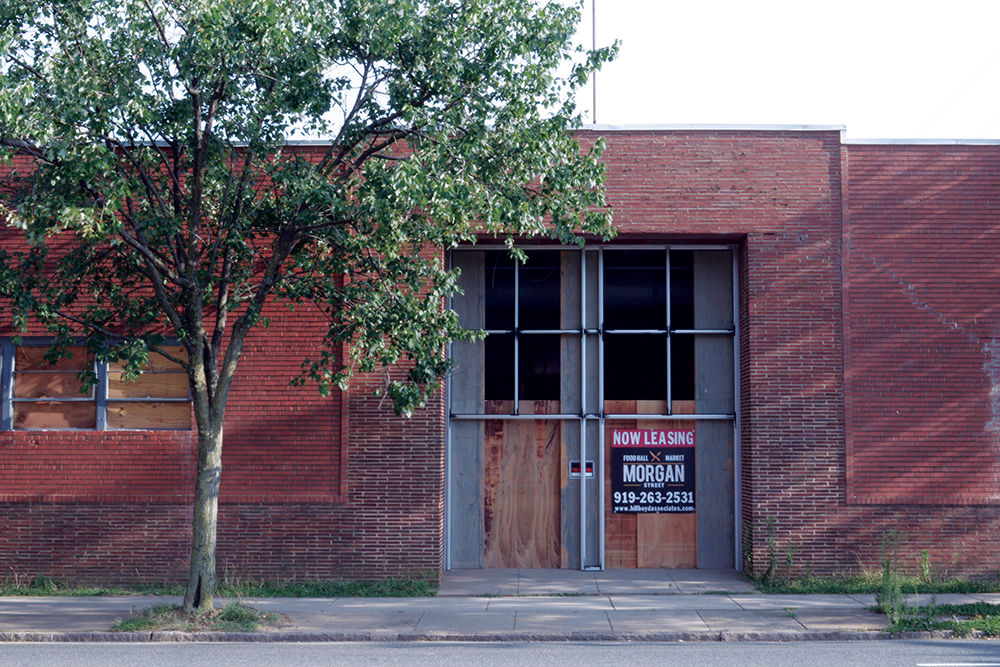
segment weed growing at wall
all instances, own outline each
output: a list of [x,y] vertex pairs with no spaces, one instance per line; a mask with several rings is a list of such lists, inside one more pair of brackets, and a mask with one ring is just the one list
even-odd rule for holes
[[877,610],[886,615],[892,625],[898,623],[905,610],[906,605],[902,590],[902,581],[899,573],[898,556],[899,544],[901,537],[897,531],[893,530],[884,534],[882,540],[882,568],[881,585],[875,596]]

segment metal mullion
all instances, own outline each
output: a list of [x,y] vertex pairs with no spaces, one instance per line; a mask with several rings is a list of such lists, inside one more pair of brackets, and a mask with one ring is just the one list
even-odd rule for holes
[[518,330],[519,322],[519,281],[520,261],[514,261],[514,328],[513,332],[514,338],[514,358],[513,362],[514,366],[513,407],[513,411],[515,415],[519,414],[519,334]]
[[671,319],[671,279],[670,250],[669,247],[665,252],[665,302],[666,310],[665,314],[666,334],[665,340],[666,350],[666,411],[668,414],[672,413],[672,342],[670,330],[672,322]]
[[668,244],[601,244],[597,247],[603,250],[608,249],[616,251],[621,250],[666,250],[672,247]]
[[579,265],[580,315],[580,403],[579,435],[581,468],[579,500],[580,530],[580,570],[586,569],[587,534],[586,525],[586,463],[587,459],[586,426],[586,419],[582,418],[586,411],[587,392],[586,343],[586,252],[582,252]]
[[604,571],[606,562],[605,553],[605,472],[604,468],[605,454],[605,421],[604,388],[604,296],[603,288],[604,276],[604,249],[598,249],[597,289],[598,293],[598,327],[599,331],[598,348],[598,404],[599,424],[598,453],[597,466],[600,470],[598,521],[599,521],[599,569]]
[[[451,467],[452,445],[452,428],[451,419],[447,417],[445,424],[444,491],[444,571],[451,571],[451,535],[452,531],[451,520],[452,516],[451,505],[454,500],[451,496],[452,471]],[[445,404],[447,412],[450,416],[452,405],[452,389],[453,377],[449,371],[445,385]],[[454,358],[453,353],[453,341],[449,339],[446,345],[447,357],[450,363]],[[449,271],[453,269],[453,254],[449,251],[446,255],[447,267]],[[454,295],[448,295],[447,300],[447,308],[454,313]],[[483,368],[483,376],[485,376],[485,368]],[[481,296],[485,299],[485,294]]]
[[580,419],[580,414],[554,413],[512,414],[497,413],[485,414],[463,413],[461,414],[451,414],[449,419],[470,421],[479,420],[510,420],[514,419],[535,420],[576,420]]
[[738,256],[735,248],[729,248],[732,255],[732,299],[733,333],[733,376],[734,388],[733,392],[734,402],[733,406],[734,414],[733,426],[734,430],[733,448],[734,474],[734,556],[735,570],[743,571],[742,552],[743,547],[742,512],[742,488],[741,475],[742,469],[741,434],[740,383],[739,331],[739,313]]
[[8,340],[0,342],[0,430],[12,430],[13,368],[14,357],[12,343]]
[[76,402],[95,402],[95,398],[92,396],[78,397],[52,397],[30,398],[14,398],[12,402],[21,403],[53,403]]
[[527,330],[522,330],[518,333],[525,334],[551,334],[555,335],[572,334],[580,333],[580,329],[525,329]]
[[181,398],[171,397],[173,398],[159,397],[121,397],[119,398],[107,398],[104,400],[108,403],[129,402],[188,402],[190,397]]
[[674,334],[711,335],[730,335],[734,333],[734,331],[730,329],[706,329],[702,330],[698,329],[680,329],[670,332]]
[[108,400],[109,380],[108,363],[95,360],[95,365],[94,369],[97,376],[97,382],[94,394],[96,414],[95,423],[96,430],[106,430],[108,427]]
[[681,420],[708,420],[710,421],[731,420],[735,419],[735,413],[724,413],[714,414],[704,413],[684,414],[680,413],[664,414],[638,413],[630,414],[622,413],[624,414],[606,414],[605,418],[611,420],[660,419],[676,421]]
[[661,335],[670,333],[665,329],[609,329],[604,331],[605,334],[657,334]]

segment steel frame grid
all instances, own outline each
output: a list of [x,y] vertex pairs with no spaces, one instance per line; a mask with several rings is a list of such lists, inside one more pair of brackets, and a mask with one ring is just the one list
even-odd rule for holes
[[[581,252],[580,277],[581,304],[579,329],[517,330],[519,315],[519,262],[515,262],[514,285],[514,330],[485,330],[485,333],[514,333],[514,414],[456,414],[449,412],[450,420],[525,419],[579,421],[581,474],[587,462],[586,424],[593,420],[598,421],[598,453],[595,463],[595,476],[599,489],[604,478],[605,438],[605,421],[609,419],[696,420],[733,422],[733,459],[739,462],[741,454],[739,431],[740,418],[738,321],[738,257],[736,244],[648,244],[618,245],[596,244],[581,248],[558,246],[538,246],[538,249],[555,249]],[[652,334],[666,335],[667,414],[613,414],[604,412],[604,336],[609,333]],[[565,335],[579,334],[581,343],[580,414],[520,415],[519,410],[519,348],[518,333],[540,333]],[[663,250],[665,254],[665,280],[666,330],[612,330],[604,328],[604,250]],[[734,373],[734,412],[725,414],[676,414],[672,412],[672,367],[671,336],[676,335],[728,335],[732,337]],[[732,255],[732,329],[684,329],[671,331],[670,250],[683,250],[729,251]],[[587,545],[586,510],[586,475],[580,474],[580,570],[605,570],[605,494],[599,491],[599,567],[588,566],[586,557]],[[598,414],[587,414],[587,338],[591,335],[598,335]],[[586,318],[587,281],[586,258],[588,251],[597,251],[598,268],[596,282],[598,314],[598,329],[588,329]],[[741,486],[739,466],[734,469],[734,561],[737,570],[741,570]],[[450,570],[450,517],[449,484],[445,484],[446,509],[445,566]],[[453,252],[483,250],[508,250],[505,245],[482,244],[451,249],[449,261]],[[450,475],[451,430],[449,425],[446,429],[446,474]],[[447,392],[449,407],[451,391],[449,382]],[[521,247],[530,251],[533,247]]]

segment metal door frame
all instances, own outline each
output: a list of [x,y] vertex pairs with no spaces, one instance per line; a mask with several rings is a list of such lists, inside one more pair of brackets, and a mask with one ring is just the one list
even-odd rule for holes
[[[575,329],[527,330],[518,333],[539,334],[580,335],[580,414],[520,414],[518,390],[519,356],[519,336],[514,335],[514,394],[512,414],[452,414],[451,409],[451,381],[446,382],[446,404],[447,414],[445,451],[445,570],[451,570],[451,459],[452,451],[451,424],[453,420],[532,419],[576,421],[579,426],[581,471],[579,502],[580,528],[580,570],[605,570],[605,496],[604,492],[605,424],[607,419],[682,420],[727,420],[733,423],[734,545],[733,561],[737,570],[742,570],[741,480],[739,318],[738,246],[734,244],[666,244],[595,244],[581,248],[570,246],[521,246],[523,250],[539,249],[580,252],[580,327]],[[604,336],[608,333],[638,333],[638,330],[604,330],[604,250],[661,250],[665,252],[666,308],[667,328],[662,330],[644,330],[640,333],[665,333],[667,337],[667,373],[672,365],[670,338],[672,334],[727,335],[732,337],[733,357],[733,388],[734,412],[725,414],[674,414],[670,412],[672,383],[667,381],[667,414],[607,414],[604,410]],[[687,250],[728,251],[732,253],[732,329],[670,331],[670,250]],[[594,473],[599,491],[598,515],[599,564],[587,565],[587,532],[585,463],[588,459],[587,424],[592,421],[598,422],[598,450],[594,459]],[[587,413],[587,337],[597,335],[598,413]],[[587,255],[596,251],[598,261],[597,282],[598,327],[587,329]],[[453,253],[459,252],[508,249],[500,243],[456,247],[448,253],[449,269]],[[514,330],[518,329],[520,262],[514,262]],[[508,333],[507,330],[484,330],[488,333]]]

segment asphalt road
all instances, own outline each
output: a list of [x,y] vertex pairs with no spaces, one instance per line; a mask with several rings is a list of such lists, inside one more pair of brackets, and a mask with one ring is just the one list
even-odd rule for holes
[[297,644],[214,643],[154,643],[134,644],[112,643],[13,643],[0,645],[0,664],[7,666],[87,666],[140,665],[150,667],[183,665],[187,667],[241,665],[294,665],[298,667],[317,665],[398,665],[407,667],[429,665],[537,665],[548,667],[559,664],[588,665],[627,664],[631,667],[673,665],[726,666],[765,665],[869,665],[941,667],[948,665],[1000,667],[1000,641],[916,640],[847,642],[727,643],[713,642],[681,643],[534,643],[516,642],[494,643],[455,643],[421,642]]

